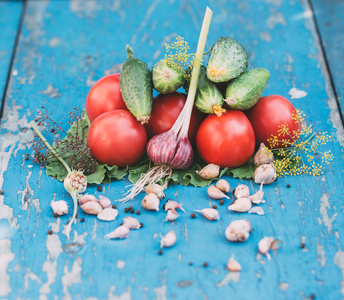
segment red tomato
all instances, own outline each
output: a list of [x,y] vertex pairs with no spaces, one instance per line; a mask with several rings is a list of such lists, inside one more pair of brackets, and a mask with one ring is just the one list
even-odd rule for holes
[[292,104],[284,97],[277,95],[261,97],[256,105],[246,112],[255,132],[256,140],[257,145],[263,143],[270,148],[278,148],[284,146],[280,143],[278,143],[272,147],[268,141],[273,135],[278,137],[278,141],[284,139],[290,142],[294,140],[287,134],[278,136],[278,131],[281,125],[287,124],[290,132],[294,139],[297,139],[298,135],[298,131],[300,127],[300,122],[295,117],[297,114],[296,110]]
[[95,119],[100,115],[105,112],[117,109],[127,109],[122,97],[120,90],[120,86],[119,82],[120,74],[112,74],[103,77],[94,84],[90,90],[86,99],[86,111],[89,118],[91,122]]
[[128,110],[114,110],[113,111],[107,112],[101,115],[92,122],[87,133],[87,144],[90,149],[91,153],[99,162],[120,167],[133,164],[139,161],[143,154],[144,154],[147,141],[147,136],[144,128],[132,115]]
[[[168,131],[173,125],[178,117],[180,113],[183,108],[186,101],[187,95],[181,93],[175,92],[168,94],[160,94],[154,99],[150,118],[148,124],[145,125],[148,137],[150,138],[158,134]],[[193,145],[195,145],[195,142],[197,131],[201,123],[204,118],[204,116],[200,111],[193,107],[188,134],[189,141]]]
[[253,129],[245,114],[240,111],[230,110],[223,114],[219,117],[215,115],[210,115],[204,120],[199,128],[196,139],[196,144],[198,152],[202,159],[207,163],[211,163],[219,165],[222,167],[237,167],[248,161],[254,153],[255,145],[255,137]]

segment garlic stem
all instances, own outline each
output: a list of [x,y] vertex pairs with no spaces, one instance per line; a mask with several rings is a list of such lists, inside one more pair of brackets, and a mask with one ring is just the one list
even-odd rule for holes
[[188,93],[186,102],[183,109],[177,119],[172,128],[172,131],[180,131],[179,136],[186,136],[189,128],[189,122],[185,122],[185,120],[190,120],[193,106],[196,93],[201,66],[202,59],[205,47],[205,45],[209,29],[212,16],[212,10],[207,6],[206,10],[201,30],[197,48],[195,58],[195,60],[192,72],[190,85]]

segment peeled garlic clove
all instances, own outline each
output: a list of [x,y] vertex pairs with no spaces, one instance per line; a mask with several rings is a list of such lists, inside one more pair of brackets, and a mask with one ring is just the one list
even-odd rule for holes
[[175,201],[169,200],[171,201],[168,201],[165,205],[165,211],[171,210],[176,213],[176,209],[180,209],[185,213],[187,212],[182,208],[181,204]]
[[248,198],[238,198],[235,202],[231,204],[228,208],[230,211],[241,212],[245,212],[249,211],[252,206],[251,200]]
[[116,209],[111,208],[113,207],[110,207],[103,209],[97,216],[98,219],[105,221],[111,221],[115,220],[118,214],[118,210]]
[[273,153],[268,149],[270,148],[266,147],[264,143],[261,143],[259,148],[254,157],[254,165],[259,166],[263,164],[268,164],[272,162],[273,162],[274,158]]
[[229,197],[223,193],[223,192],[213,185],[210,185],[207,190],[208,196],[213,199],[218,200],[225,198],[229,199]]
[[241,271],[242,268],[238,261],[235,260],[233,255],[229,260],[227,264],[227,268],[229,271],[234,272]]
[[269,260],[271,259],[271,257],[269,253],[269,250],[272,249],[273,245],[273,244],[277,242],[273,237],[265,237],[259,241],[258,246],[259,252],[265,255],[266,255]]
[[172,210],[168,210],[167,212],[166,221],[172,221],[176,220],[179,216],[179,213],[178,215],[174,209],[174,211]]
[[112,206],[110,199],[106,198],[108,197],[103,196],[99,196],[99,203],[103,209],[108,208]]
[[66,202],[62,200],[58,200],[60,201],[52,201],[50,204],[52,208],[54,213],[58,214],[59,216],[64,215],[68,213],[68,206]]
[[166,185],[161,186],[161,185],[154,183],[149,185],[145,188],[145,192],[148,194],[152,193],[156,195],[160,200],[165,197],[165,196],[164,192],[163,192],[166,187]]
[[79,204],[82,205],[86,203],[86,202],[93,201],[98,202],[98,200],[94,195],[84,194],[86,195],[81,195],[83,196],[79,197]]
[[268,163],[270,164],[264,164],[257,167],[254,173],[254,179],[255,183],[260,183],[269,184],[276,180],[277,177],[275,168],[273,163]]
[[217,188],[224,193],[228,193],[230,190],[230,185],[226,180],[222,179],[220,180],[216,183],[216,188]]
[[125,218],[124,218],[123,222],[123,226],[125,226],[129,229],[137,229],[141,228],[141,225],[139,221],[135,218],[129,216]]
[[262,182],[260,186],[260,187],[259,191],[254,194],[251,196],[249,196],[250,199],[253,204],[259,204],[263,202],[263,199],[264,193],[262,189],[264,182]]
[[235,194],[236,198],[241,198],[248,197],[250,193],[249,190],[248,186],[244,185],[245,184],[242,184],[238,185],[235,189],[234,196]]
[[159,207],[160,201],[156,194],[152,193],[149,193],[144,197],[142,201],[142,205],[145,209],[150,210],[154,210],[159,211]]
[[232,221],[225,231],[225,235],[228,240],[234,242],[242,242],[246,241],[249,237],[249,233],[252,229],[251,225],[249,221],[245,219],[241,220],[238,220]]
[[214,221],[214,220],[218,220],[219,218],[219,214],[217,210],[212,208],[205,208],[201,210],[195,210],[193,211],[199,212],[206,218],[209,220]]
[[261,215],[265,215],[265,213],[262,207],[256,206],[258,207],[252,207],[248,212],[248,213],[252,214],[256,213],[255,214]]
[[129,229],[125,226],[122,225],[117,228],[112,232],[106,235],[105,238],[108,239],[123,239],[128,237],[129,233]]
[[219,176],[220,172],[220,166],[215,164],[209,164],[203,168],[199,171],[196,171],[197,174],[204,179],[209,180],[209,179],[213,179]]
[[98,215],[103,210],[99,203],[98,202],[90,201],[89,201],[80,206],[80,207],[85,213],[94,215]]
[[175,244],[177,239],[176,235],[174,231],[170,231],[162,238],[160,242],[160,246],[161,248],[166,247],[171,247]]

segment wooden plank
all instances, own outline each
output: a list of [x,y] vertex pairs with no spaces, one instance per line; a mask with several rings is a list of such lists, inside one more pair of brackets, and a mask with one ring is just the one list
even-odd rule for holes
[[[2,1],[0,4],[0,12],[1,10],[0,19],[0,99],[3,100],[3,95],[5,91],[8,75],[9,70],[14,49],[16,37],[18,32],[22,8],[23,8],[23,3],[20,1]],[[0,103],[0,112],[2,108],[2,100]]]
[[344,83],[342,73],[344,65],[344,55],[342,50],[344,47],[344,22],[343,18],[344,10],[344,5],[343,1],[329,0],[324,3],[324,1],[312,0],[311,2],[314,8],[314,13],[323,45],[332,78],[332,81],[335,87],[335,92],[341,107],[342,116],[344,111]]
[[[0,138],[0,187],[4,192],[0,197],[0,276],[0,296],[7,298],[88,298],[134,298],[162,299],[227,298],[229,294],[237,299],[286,299],[315,296],[320,299],[338,299],[343,297],[344,255],[342,251],[343,220],[343,161],[340,156],[343,144],[343,129],[331,89],[326,89],[326,71],[307,3],[272,1],[259,2],[255,5],[233,1],[199,2],[157,1],[151,3],[131,1],[121,2],[69,1],[29,1],[14,67],[18,76],[12,76],[7,94]],[[320,131],[329,131],[334,140],[326,147],[334,153],[335,161],[325,168],[324,175],[317,177],[302,176],[283,178],[265,188],[265,216],[230,214],[227,209],[228,201],[218,208],[221,218],[218,222],[210,222],[199,216],[195,220],[190,218],[191,211],[210,205],[204,188],[174,186],[167,189],[166,197],[182,202],[188,214],[182,216],[173,224],[166,223],[164,212],[142,212],[138,219],[145,224],[141,230],[131,232],[128,240],[108,241],[103,237],[115,228],[126,215],[122,212],[127,205],[118,205],[120,214],[114,223],[105,223],[79,212],[79,217],[85,217],[85,223],[78,222],[73,227],[72,240],[83,244],[82,251],[73,255],[64,253],[62,246],[67,240],[61,232],[69,217],[53,218],[49,202],[54,199],[63,199],[71,202],[61,183],[46,176],[45,171],[30,161],[25,160],[26,153],[31,153],[30,145],[33,135],[28,123],[36,114],[36,110],[44,104],[67,129],[67,113],[74,105],[82,109],[89,87],[104,74],[118,71],[125,58],[125,45],[129,43],[137,55],[151,66],[163,55],[165,42],[171,42],[176,35],[184,36],[194,50],[206,4],[210,5],[214,13],[208,40],[208,47],[221,36],[230,35],[242,43],[249,53],[251,67],[266,67],[271,73],[271,80],[264,94],[279,94],[287,96],[293,87],[307,92],[307,97],[292,100],[295,106],[306,113],[308,122]],[[252,223],[254,231],[247,243],[235,244],[227,242],[224,236],[225,229],[233,219],[247,218]],[[272,259],[268,260],[257,254],[257,245],[262,236],[273,236],[283,242],[282,248],[272,254]],[[124,193],[128,180],[103,185],[103,193],[94,186],[88,188],[89,193],[116,199]],[[170,229],[176,232],[178,240],[176,245],[159,256],[159,234],[166,234]],[[244,269],[238,274],[228,273],[224,266],[233,253]],[[258,186],[249,181],[242,181],[249,185],[252,192],[258,190]],[[143,194],[130,204],[138,209]],[[229,177],[230,185],[234,188],[240,181]],[[300,243],[305,241],[305,248],[301,250]],[[55,232],[51,235],[46,234],[49,229]]]

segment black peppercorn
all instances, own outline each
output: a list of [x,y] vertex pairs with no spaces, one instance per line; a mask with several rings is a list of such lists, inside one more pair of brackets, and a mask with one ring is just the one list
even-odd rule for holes
[[224,200],[220,200],[219,203],[221,205],[225,204],[224,203]]
[[117,207],[116,204],[113,204],[112,207],[114,209],[118,208]]
[[102,190],[102,186],[100,185],[98,185],[97,188],[100,193]]
[[162,255],[163,253],[164,252],[160,249],[158,252],[159,255]]
[[53,230],[50,229],[48,232],[49,235],[53,234]]
[[136,215],[140,215],[140,210],[137,210],[136,213]]
[[55,213],[52,215],[56,218],[60,216],[56,213]]
[[217,209],[217,205],[212,205],[213,210],[214,209]]
[[129,212],[129,208],[127,206],[125,209],[124,207],[124,212],[127,213]]
[[291,187],[290,184],[286,184],[288,185],[285,187],[290,188]]
[[140,223],[140,228],[141,228],[145,225],[143,223]]
[[204,262],[203,265],[203,267],[208,267],[208,263],[206,262]]
[[196,218],[196,214],[195,213],[191,213],[191,218],[194,218],[192,219]]
[[86,220],[83,218],[84,217],[80,218],[80,222],[84,222]]

